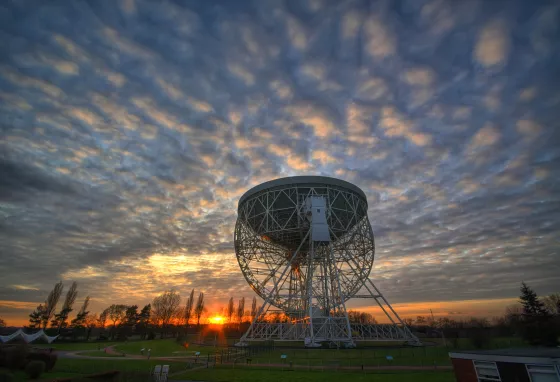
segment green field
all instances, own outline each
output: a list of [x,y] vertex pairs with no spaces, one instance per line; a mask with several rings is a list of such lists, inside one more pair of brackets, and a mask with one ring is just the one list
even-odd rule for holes
[[[109,358],[96,360],[59,358],[54,368],[51,372],[45,373],[41,376],[42,381],[62,377],[75,377],[107,371],[117,370],[121,371],[149,373],[155,365],[162,364],[162,361],[154,360],[136,360],[120,358],[121,359],[113,359]],[[170,362],[164,362],[170,365],[170,369],[173,373],[187,370],[186,364]],[[26,381],[25,372],[19,371],[14,374],[16,381]]]
[[75,354],[77,354],[81,356],[100,357],[110,357],[108,358],[115,357],[123,357],[123,355],[108,353],[102,350],[94,350],[90,351],[81,351]]
[[61,351],[68,351],[91,350],[103,350],[104,348],[115,344],[115,342],[79,342],[63,343],[55,342],[51,344],[33,344],[32,347],[43,348],[52,348]]
[[186,347],[172,339],[165,339],[162,340],[130,341],[132,342],[121,343],[115,346],[115,350],[126,354],[137,355],[141,354],[141,349],[145,349],[144,354],[146,355],[147,350],[151,348],[151,356],[154,357],[177,356],[193,356],[195,352],[200,352],[202,356],[207,356],[207,354],[214,354],[219,348],[215,348],[211,346],[204,346],[188,343],[188,347]]
[[[441,366],[450,367],[449,353],[452,349],[452,341],[447,341],[447,348],[442,345],[441,340],[431,340],[437,346],[395,348],[387,346],[372,348],[344,349],[312,349],[283,347],[277,342],[274,348],[261,346],[256,353],[248,354],[247,349],[242,349],[196,345],[196,337],[192,336],[185,341],[186,346],[172,339],[120,342],[55,343],[51,345],[38,345],[44,348],[52,347],[60,351],[70,351],[82,356],[101,357],[97,359],[76,359],[60,357],[53,371],[43,375],[41,379],[51,379],[59,377],[79,376],[113,370],[148,373],[157,364],[170,364],[173,379],[189,379],[213,381],[269,381],[282,380],[331,381],[351,378],[356,381],[453,381],[452,372],[434,369]],[[527,345],[521,340],[514,338],[497,338],[489,346],[493,348],[516,347]],[[384,371],[372,369],[381,366],[422,366],[435,368],[427,371]],[[204,364],[210,359],[210,368],[191,370],[193,363],[192,358],[195,352],[201,352],[197,364]],[[116,352],[124,352],[127,356],[106,354],[103,349],[113,345]],[[461,349],[469,349],[473,347],[467,339],[460,339],[457,346]],[[26,380],[23,372],[16,372],[16,381]],[[158,360],[154,357],[186,357],[182,359]],[[141,348],[145,349],[143,359],[136,359],[131,356],[140,356]],[[147,360],[147,349],[151,349],[151,359]],[[235,342],[235,339],[228,339],[228,343]],[[388,360],[386,356],[391,356],[393,360]],[[215,360],[216,368],[211,367]],[[363,364],[365,373],[361,370]],[[287,356],[282,360],[281,355]]]
[[[276,349],[270,352],[265,352],[250,356],[243,357],[240,362],[246,362],[246,358],[251,358],[252,364],[275,364],[282,363],[281,355],[286,355],[285,362],[290,362],[294,365],[311,366],[325,366],[329,367],[346,366],[351,366],[358,367],[362,365],[367,366],[432,366],[436,365],[441,366],[447,366],[451,364],[448,356],[449,350],[441,347],[432,347],[430,348],[400,348],[396,349],[392,348],[370,349],[347,349],[343,350],[327,349]],[[393,357],[388,361],[387,356]]]
[[183,379],[209,381],[240,382],[306,381],[313,382],[338,382],[342,380],[351,380],[355,382],[369,381],[382,382],[454,382],[455,380],[453,373],[448,371],[382,371],[362,373],[354,372],[314,371],[265,370],[253,369],[235,369],[229,368],[201,369],[186,372],[172,377],[175,379]]

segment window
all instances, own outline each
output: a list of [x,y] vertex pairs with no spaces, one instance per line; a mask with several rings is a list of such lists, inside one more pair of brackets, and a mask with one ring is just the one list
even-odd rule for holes
[[560,377],[559,379],[558,373],[552,365],[526,365],[528,373],[530,376],[532,382],[560,382]]
[[502,382],[495,362],[474,361],[474,364],[478,379],[479,382],[496,382],[494,381]]

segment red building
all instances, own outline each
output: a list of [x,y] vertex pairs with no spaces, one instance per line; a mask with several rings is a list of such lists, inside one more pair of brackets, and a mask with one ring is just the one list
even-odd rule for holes
[[453,366],[457,382],[560,382],[560,348],[530,348],[524,349],[481,350],[459,351],[449,353]]

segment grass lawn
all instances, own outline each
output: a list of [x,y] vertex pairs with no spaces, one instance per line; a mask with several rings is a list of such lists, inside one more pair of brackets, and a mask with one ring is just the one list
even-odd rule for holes
[[[171,373],[182,371],[187,369],[187,365],[183,363],[155,360],[136,360],[117,357],[119,359],[111,359],[111,358],[95,360],[83,359],[70,359],[66,358],[58,359],[53,371],[56,373],[64,373],[89,374],[112,370],[150,372],[155,365],[170,364]],[[45,378],[51,374],[46,372]]]
[[[134,372],[142,372],[149,373],[155,365],[169,364],[171,373],[179,372],[188,369],[185,363],[166,362],[155,360],[138,360],[126,359],[121,357],[120,359],[113,359],[109,358],[96,360],[59,358],[52,372],[43,373],[40,379],[45,380],[63,377],[71,377],[116,370]],[[18,371],[13,373],[16,382],[29,380],[23,371]]]
[[115,346],[115,350],[121,352],[128,354],[140,355],[140,349],[145,348],[145,355],[148,349],[151,349],[151,357],[174,356],[192,356],[196,352],[200,352],[201,356],[205,356],[209,354],[213,355],[222,348],[217,347],[196,345],[190,342],[188,343],[188,347],[185,347],[179,343],[174,339],[165,339],[161,340],[149,340],[120,343]]
[[[286,361],[291,362],[296,365],[324,366],[359,366],[363,365],[370,366],[401,365],[414,366],[441,365],[450,365],[450,360],[448,354],[449,350],[442,347],[424,348],[404,348],[358,349],[343,349],[339,350],[331,349],[276,349],[273,351],[260,353],[250,357],[253,363],[261,364],[264,363],[282,363],[280,356],[283,354],[287,356]],[[387,356],[393,357],[393,360],[387,360]]]
[[384,382],[451,382],[455,381],[454,374],[448,371],[405,371],[369,372],[365,374],[356,372],[308,371],[303,371],[243,369],[234,369],[229,368],[201,369],[190,371],[174,376],[173,379],[185,379],[209,381],[224,381],[233,382],[237,381],[250,382],[263,382],[282,381],[339,382],[342,380],[351,380],[355,382],[367,381]]
[[102,350],[94,350],[90,351],[81,351],[76,354],[83,356],[103,357],[118,357],[122,358],[124,356],[116,354],[108,353],[107,353]]
[[102,350],[104,348],[115,344],[115,342],[81,342],[59,343],[55,341],[54,343],[50,344],[33,344],[32,347],[43,348],[52,348],[61,351],[68,351],[91,350],[98,350],[98,346]]

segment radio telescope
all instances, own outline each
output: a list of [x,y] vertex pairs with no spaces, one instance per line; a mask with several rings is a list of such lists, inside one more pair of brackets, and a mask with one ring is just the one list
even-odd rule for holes
[[[234,239],[237,259],[243,274],[250,287],[265,301],[250,326],[237,345],[244,346],[251,341],[275,340],[280,341],[304,341],[307,347],[317,347],[324,343],[341,343],[347,347],[354,347],[356,341],[405,341],[414,345],[420,344],[369,277],[373,265],[375,248],[373,232],[367,214],[368,204],[364,192],[352,183],[328,177],[314,176],[296,176],[269,181],[250,189],[240,198]],[[390,324],[359,324],[350,322],[346,304],[350,298],[372,298],[388,318]],[[281,322],[265,321],[265,314],[272,311],[284,313]]]

